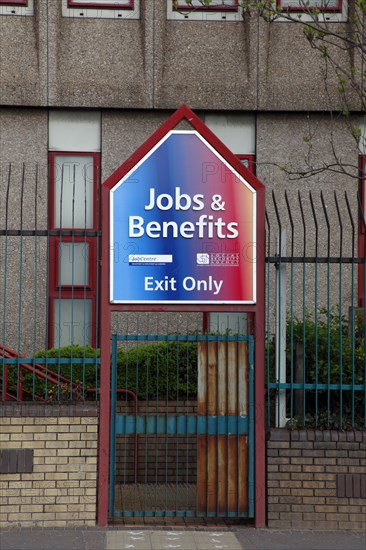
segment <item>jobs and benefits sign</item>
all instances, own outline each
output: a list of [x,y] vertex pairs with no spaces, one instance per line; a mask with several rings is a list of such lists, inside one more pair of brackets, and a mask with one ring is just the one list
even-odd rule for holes
[[198,132],[172,130],[110,190],[110,303],[198,303],[253,304],[256,300],[256,192]]

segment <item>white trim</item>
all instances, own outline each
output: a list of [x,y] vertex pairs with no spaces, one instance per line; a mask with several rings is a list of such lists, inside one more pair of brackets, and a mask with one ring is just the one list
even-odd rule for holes
[[[111,304],[138,304],[147,303],[147,300],[138,301],[138,300],[113,300],[114,288],[114,213],[114,193],[130,176],[135,171],[172,135],[178,134],[183,135],[196,135],[202,142],[247,188],[253,195],[253,229],[252,242],[256,250],[257,242],[256,238],[257,224],[256,214],[257,212],[257,195],[255,190],[209,143],[208,143],[200,133],[195,130],[191,131],[185,130],[171,130],[120,180],[111,188],[109,194],[110,198],[109,227],[109,265],[110,269],[109,284],[109,299]],[[205,304],[255,304],[257,300],[256,293],[257,292],[256,281],[257,270],[256,268],[257,260],[253,261],[253,300],[243,301],[206,301],[202,300],[196,301],[171,300],[163,301],[148,301],[148,303],[155,304],[196,304],[200,303]]]

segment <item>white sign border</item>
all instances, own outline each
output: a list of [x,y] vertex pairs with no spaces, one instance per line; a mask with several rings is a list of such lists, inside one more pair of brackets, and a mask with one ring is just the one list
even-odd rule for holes
[[216,300],[117,300],[113,298],[114,284],[114,272],[113,268],[114,262],[114,193],[131,175],[135,171],[168,139],[173,135],[181,134],[188,135],[196,135],[204,144],[248,189],[253,195],[253,245],[256,246],[256,210],[257,202],[256,190],[226,161],[215,148],[210,145],[197,130],[171,130],[120,180],[110,189],[109,198],[109,265],[110,269],[109,284],[109,300],[110,304],[134,304],[138,305],[145,304],[187,304],[246,305],[251,305],[256,304],[256,261],[253,261],[253,300],[222,301]]

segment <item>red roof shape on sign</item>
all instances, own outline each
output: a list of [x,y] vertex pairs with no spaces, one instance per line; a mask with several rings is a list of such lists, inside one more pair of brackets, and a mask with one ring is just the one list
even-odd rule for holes
[[246,168],[240,161],[204,123],[190,108],[184,104],[174,113],[117,169],[104,183],[102,187],[110,190],[129,172],[171,131],[178,126],[179,123],[185,120],[223,157],[234,170],[238,173],[257,191],[264,190],[264,186],[253,173]]

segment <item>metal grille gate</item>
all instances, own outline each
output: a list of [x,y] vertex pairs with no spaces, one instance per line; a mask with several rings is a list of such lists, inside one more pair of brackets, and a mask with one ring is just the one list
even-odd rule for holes
[[247,518],[254,516],[254,407],[253,336],[209,336],[113,335],[112,340],[112,364],[109,515],[111,519],[133,517],[214,517]]

